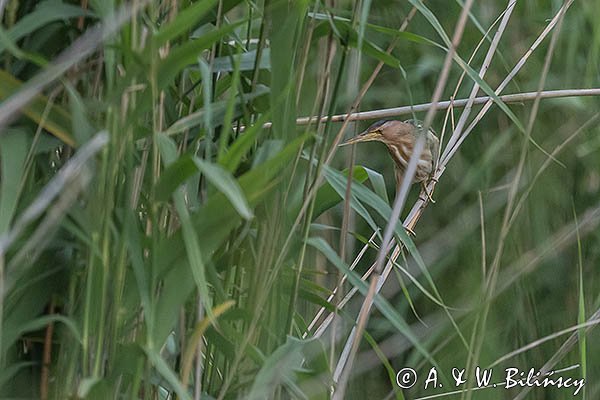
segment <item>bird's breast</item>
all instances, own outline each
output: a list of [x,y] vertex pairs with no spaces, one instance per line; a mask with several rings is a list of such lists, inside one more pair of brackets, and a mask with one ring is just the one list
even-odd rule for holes
[[[403,173],[407,167],[411,157],[414,147],[414,140],[410,140],[399,140],[395,143],[388,144],[388,149],[400,173]],[[417,163],[417,168],[413,182],[420,182],[426,180],[430,176],[433,171],[433,157],[429,146],[425,146]]]

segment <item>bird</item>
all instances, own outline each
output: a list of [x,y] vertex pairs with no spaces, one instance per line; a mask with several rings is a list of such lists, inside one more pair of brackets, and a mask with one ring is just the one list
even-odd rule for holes
[[411,157],[417,139],[421,133],[425,135],[425,145],[417,164],[417,168],[412,183],[421,183],[422,190],[430,201],[434,202],[430,194],[427,190],[427,185],[433,178],[439,153],[439,141],[435,133],[430,128],[425,134],[423,130],[423,125],[421,121],[411,119],[406,121],[392,120],[381,120],[371,125],[365,131],[341,144],[346,145],[374,141],[381,142],[385,144],[391,157],[395,164],[396,189],[398,190]]

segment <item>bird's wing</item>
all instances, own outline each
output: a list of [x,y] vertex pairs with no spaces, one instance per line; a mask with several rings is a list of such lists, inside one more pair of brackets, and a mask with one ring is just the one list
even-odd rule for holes
[[439,154],[439,140],[436,135],[429,131],[427,137],[428,135],[428,140],[430,143],[430,149],[432,157],[433,168],[432,171],[434,171],[437,167],[438,160]]

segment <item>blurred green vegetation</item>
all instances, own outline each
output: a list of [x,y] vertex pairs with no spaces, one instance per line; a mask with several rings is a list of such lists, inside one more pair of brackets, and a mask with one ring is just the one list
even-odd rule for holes
[[[340,389],[334,371],[372,279],[359,280],[376,259],[395,194],[393,164],[381,142],[337,149],[340,138],[355,135],[374,121],[332,122],[298,126],[296,117],[346,114],[378,64],[384,64],[357,107],[361,111],[429,103],[465,1],[286,1],[282,0],[112,1],[9,0],[3,3],[0,46],[0,398],[85,399],[326,399]],[[530,137],[556,160],[529,143],[509,115],[494,104],[453,156],[411,238],[397,225],[398,241],[404,249],[373,307],[353,361],[344,399],[412,399],[455,390],[451,368],[494,367],[496,383],[506,367],[538,370],[559,354],[551,369],[580,366],[563,374],[587,382],[578,398],[600,398],[600,338],[595,327],[573,328],[597,316],[600,305],[600,134],[597,97],[573,97],[540,100]],[[600,2],[573,2],[564,17],[544,85],[545,90],[600,88]],[[484,80],[494,90],[559,11],[563,1],[518,0]],[[474,2],[456,53],[478,73],[507,2]],[[532,54],[502,94],[538,91],[551,35]],[[442,99],[467,99],[475,81],[454,61]],[[463,109],[438,110],[432,128],[442,136],[443,150]],[[453,398],[514,399],[523,388],[495,389],[457,393]],[[533,388],[524,399],[559,399],[571,397],[573,388]],[[407,366],[419,374],[418,385],[406,390],[398,388],[395,374]],[[532,100],[508,105],[524,127],[534,111]],[[430,367],[437,366],[444,388],[423,388]],[[404,218],[419,195],[415,184],[402,213]],[[340,318],[321,332],[324,317],[337,310]],[[339,309],[336,304],[353,289],[359,292]],[[494,365],[502,357],[532,343],[532,347]],[[323,306],[325,313],[316,325],[308,326]],[[485,284],[496,264],[498,273],[492,285]],[[512,187],[518,188],[514,202],[508,201]],[[509,230],[503,233],[507,215],[511,217]],[[475,106],[469,122],[482,107]]]

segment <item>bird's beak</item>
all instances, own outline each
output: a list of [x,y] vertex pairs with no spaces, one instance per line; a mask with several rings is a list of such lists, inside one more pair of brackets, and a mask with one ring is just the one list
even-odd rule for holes
[[338,146],[343,146],[358,143],[370,141],[377,140],[380,134],[376,131],[366,131],[356,136],[349,139],[343,143]]

